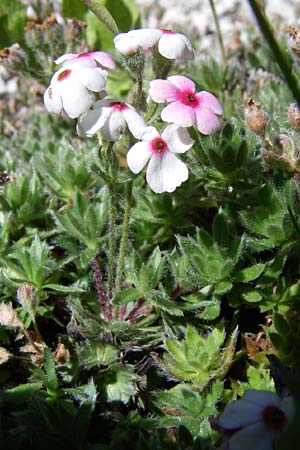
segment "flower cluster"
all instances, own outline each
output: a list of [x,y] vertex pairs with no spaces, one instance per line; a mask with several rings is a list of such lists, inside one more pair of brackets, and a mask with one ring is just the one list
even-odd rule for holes
[[[135,174],[139,173],[147,164],[146,179],[151,189],[157,193],[172,192],[188,178],[188,167],[175,155],[184,153],[192,147],[194,142],[185,128],[195,126],[202,134],[209,134],[220,128],[220,121],[218,117],[223,111],[219,101],[210,93],[203,91],[197,93],[195,83],[187,77],[178,75],[163,79],[155,79],[150,82],[149,96],[155,103],[169,103],[161,111],[161,120],[170,124],[160,133],[153,126],[149,127],[142,116],[131,104],[106,97],[107,70],[113,70],[116,66],[112,58],[108,53],[97,51],[77,55],[69,53],[60,56],[55,62],[62,65],[54,74],[44,96],[44,102],[48,111],[78,119],[77,132],[80,137],[92,136],[101,131],[102,137],[108,141],[117,141],[122,137],[127,128],[137,141],[129,150],[127,156],[128,167]],[[157,51],[165,60],[188,59],[193,58],[193,51],[190,41],[183,35],[169,30],[157,29],[138,29],[117,35],[114,39],[116,49],[126,58],[140,52],[152,53],[154,58]]]
[[234,401],[227,406],[219,419],[219,425],[224,436],[226,450],[272,450],[278,438],[282,431],[292,419],[294,412],[294,405],[292,397],[280,398],[277,394],[273,392],[250,389],[245,392],[242,399]]

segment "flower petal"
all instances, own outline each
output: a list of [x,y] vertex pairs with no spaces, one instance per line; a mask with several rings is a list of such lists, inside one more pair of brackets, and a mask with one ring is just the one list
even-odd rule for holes
[[51,85],[47,88],[47,89],[44,94],[44,103],[47,110],[56,114],[61,114],[63,108],[62,103],[61,97],[55,88],[53,89]]
[[221,124],[220,120],[219,119],[214,112],[207,108],[201,108],[201,104],[199,108],[195,108],[196,118],[196,126],[199,131],[204,135],[208,135],[214,132],[220,128]]
[[259,423],[244,428],[233,435],[229,442],[229,450],[273,450],[273,446],[275,434],[267,430],[263,425]]
[[161,117],[163,121],[174,123],[180,126],[187,127],[191,126],[196,123],[196,117],[194,109],[189,106],[177,101],[171,103],[164,108],[161,113]]
[[190,79],[184,76],[180,75],[175,75],[167,78],[167,80],[171,82],[177,87],[181,90],[195,92],[196,87],[194,82]]
[[279,407],[280,408],[282,399],[274,392],[261,390],[252,389],[248,389],[244,394],[242,399],[248,402],[254,403],[262,408],[269,405],[275,405]]
[[106,72],[100,68],[82,67],[72,71],[72,78],[76,79],[77,81],[90,90],[94,92],[98,92],[104,89],[106,85]]
[[102,134],[105,139],[109,141],[114,141],[119,140],[124,133],[126,128],[126,122],[122,112],[113,110],[110,115],[109,115],[102,128]]
[[87,112],[94,102],[95,98],[93,93],[88,90],[81,84],[71,78],[65,81],[61,82],[60,88],[62,100],[62,104],[65,111],[71,118],[76,118],[81,114]]
[[68,53],[64,54],[59,57],[54,61],[56,64],[60,64],[70,60],[75,59],[77,55],[73,53]]
[[192,147],[195,141],[191,138],[188,132],[185,128],[178,126],[174,124],[166,127],[162,134],[162,137],[166,142],[170,151],[173,153],[184,153]]
[[179,90],[174,84],[167,80],[158,79],[150,81],[150,85],[149,94],[152,99],[156,102],[161,103],[167,101],[174,101],[178,99],[180,91]]
[[286,397],[282,399],[280,407],[283,410],[287,417],[288,421],[289,421],[293,418],[295,411],[295,405],[294,401],[292,397]]
[[231,430],[236,429],[256,423],[261,422],[261,416],[262,408],[260,405],[248,401],[244,399],[236,400],[227,405],[227,406],[221,415],[219,419],[219,423],[222,428]]
[[193,52],[190,44],[186,37],[179,33],[164,33],[159,40],[158,45],[158,50],[161,55],[168,59],[189,59],[193,57]]
[[160,136],[158,132],[155,127],[151,126],[147,126],[146,128],[142,130],[140,137],[140,139],[147,141],[150,141],[156,137],[158,137]]
[[145,49],[148,48],[153,47],[158,42],[160,38],[163,33],[162,31],[158,29],[144,28],[145,29],[140,29],[132,30],[127,33],[129,37],[133,37],[136,41],[139,46]]
[[128,55],[136,53],[139,47],[139,45],[136,40],[134,36],[128,36],[128,33],[119,33],[114,39],[114,43],[115,47],[120,53],[124,55]]
[[84,114],[80,115],[77,124],[76,130],[79,136],[91,136],[97,133],[101,129],[108,118],[112,111],[110,107],[99,107],[90,110]]
[[215,96],[210,93],[206,91],[202,91],[197,94],[196,93],[196,97],[199,101],[199,104],[203,107],[210,109],[216,114],[223,114],[223,109],[219,101]]
[[97,52],[91,52],[90,55],[96,62],[105,68],[114,69],[116,68],[116,65],[111,55],[105,52],[99,51],[95,51]]
[[127,163],[129,168],[132,172],[136,174],[140,172],[144,167],[150,158],[152,154],[148,143],[146,142],[138,142],[131,147],[127,154]]
[[169,152],[165,152],[164,154],[160,156],[152,155],[147,168],[146,177],[148,183],[151,189],[156,193],[168,192],[172,192],[185,181],[188,179],[188,170],[186,165],[173,154]]
[[138,114],[136,110],[129,105],[127,105],[127,108],[123,109],[122,112],[125,119],[127,123],[129,129],[133,136],[138,139],[140,138],[142,132],[147,126],[143,118]]

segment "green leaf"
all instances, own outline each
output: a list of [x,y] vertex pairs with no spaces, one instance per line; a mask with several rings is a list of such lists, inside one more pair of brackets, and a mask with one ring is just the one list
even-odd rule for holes
[[84,20],[85,14],[87,10],[87,7],[83,4],[81,0],[62,0],[61,7],[61,13],[63,17],[69,18],[73,18],[73,17],[77,18],[81,20]]
[[119,32],[117,25],[114,19],[106,7],[102,4],[101,0],[82,0],[84,4],[88,6],[93,13],[94,13],[101,23],[103,23],[107,28],[113,35],[117,35]]
[[210,321],[214,320],[220,315],[221,303],[220,301],[214,301],[216,302],[211,302],[206,306],[201,314],[201,318],[202,318],[205,320]]
[[[93,49],[109,50],[114,47],[113,40],[113,35],[102,22],[100,22],[93,12],[89,10],[86,14],[85,19],[87,26],[85,33],[87,42],[89,46]],[[110,72],[108,77],[112,76]],[[110,93],[114,91],[109,90]]]
[[237,282],[247,282],[252,281],[258,278],[263,272],[265,268],[266,264],[259,263],[250,267],[243,269],[236,273],[234,280]]
[[147,300],[150,300],[152,304],[161,309],[165,312],[171,315],[178,316],[178,317],[183,316],[183,311],[177,307],[176,303],[168,298],[167,294],[161,291],[152,291],[148,297],[147,295]]
[[78,351],[79,357],[83,366],[87,367],[91,367],[97,365],[103,365],[107,366],[114,362],[118,359],[119,355],[117,348],[109,344],[101,342],[86,341],[80,346],[78,346]]
[[112,302],[112,303],[116,305],[125,304],[132,302],[140,298],[141,294],[137,289],[133,288],[128,288],[119,292],[113,297]]
[[96,387],[93,380],[85,387],[84,393],[87,397],[81,404],[78,410],[73,424],[74,434],[74,442],[78,443],[79,442],[84,442],[89,431],[89,427],[93,412],[94,412],[96,403],[97,396],[97,392]]
[[53,290],[58,292],[67,293],[77,293],[84,292],[84,290],[78,287],[66,286],[61,285],[52,283],[48,283],[50,284],[45,284],[43,285],[43,289],[48,289]]
[[14,407],[19,404],[22,404],[29,401],[33,396],[35,394],[41,391],[42,387],[41,383],[27,383],[25,384],[21,384],[13,388],[0,393],[0,405],[2,404],[13,405]]
[[47,346],[44,350],[44,366],[47,377],[47,388],[51,391],[56,391],[58,388],[58,381],[56,373],[55,364],[55,362],[51,352]]
[[140,17],[139,10],[137,7],[135,0],[102,0],[104,4],[114,19],[120,31],[121,32],[125,32],[131,29],[138,28],[140,25]]
[[262,297],[260,293],[256,291],[247,291],[249,292],[245,292],[241,295],[243,299],[247,302],[252,303],[256,303],[262,300]]
[[22,44],[24,40],[24,28],[26,24],[27,19],[26,14],[26,6],[21,1],[17,0],[11,0],[3,1],[0,2],[0,48],[11,45],[16,42]]

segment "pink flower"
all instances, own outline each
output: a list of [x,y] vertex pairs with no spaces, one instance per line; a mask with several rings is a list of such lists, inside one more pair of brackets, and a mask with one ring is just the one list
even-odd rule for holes
[[62,63],[64,67],[79,65],[86,67],[90,67],[92,68],[99,67],[103,69],[115,69],[116,65],[112,58],[108,53],[100,51],[90,52],[79,54],[67,53],[62,55],[54,61],[57,65]]
[[151,81],[150,86],[149,95],[155,102],[159,103],[170,102],[161,112],[161,119],[167,122],[171,122],[184,127],[188,127],[195,125],[202,134],[208,135],[220,128],[220,121],[217,115],[223,114],[223,110],[217,98],[208,92],[204,91],[196,93],[195,84],[193,81],[186,77],[178,75],[168,77],[167,80],[159,79]]
[[138,139],[141,133],[141,131],[147,126],[143,119],[132,106],[126,103],[105,99],[96,102],[90,110],[80,116],[77,125],[77,133],[81,136],[91,136],[97,133],[100,129],[104,138],[109,141],[117,141],[123,134],[127,126],[132,134]]
[[191,148],[194,142],[189,135],[186,129],[173,125],[169,125],[160,135],[154,127],[147,127],[142,133],[140,139],[143,141],[137,143],[130,148],[127,155],[127,160],[128,166],[132,172],[136,174],[142,171],[145,165],[148,163],[146,174],[146,179],[150,187],[155,193],[172,192],[185,181],[188,179],[188,170],[186,165],[174,155],[177,153],[184,153]]
[[161,55],[168,59],[189,59],[193,58],[193,50],[190,42],[183,34],[174,32],[170,30],[145,28],[143,29],[132,30],[127,33],[121,33],[114,38],[114,43],[117,50],[124,55],[129,55],[136,52],[138,48],[145,50],[152,48],[157,45],[158,51]]
[[282,399],[274,392],[264,391],[249,389],[244,394],[242,399],[234,401],[227,406],[219,419],[219,424],[225,435],[229,432],[227,446],[228,450],[270,450],[274,449],[274,444],[282,431],[290,421],[294,413],[294,405],[292,397],[286,397]]

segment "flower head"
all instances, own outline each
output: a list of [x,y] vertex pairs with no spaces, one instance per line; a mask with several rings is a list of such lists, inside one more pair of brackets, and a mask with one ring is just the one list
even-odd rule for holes
[[187,77],[178,75],[168,77],[167,80],[159,79],[151,81],[150,86],[149,95],[155,102],[159,103],[170,102],[161,112],[161,119],[167,122],[171,122],[184,127],[195,125],[200,132],[207,135],[212,133],[220,128],[220,121],[217,115],[222,114],[223,110],[217,98],[207,91],[196,92],[195,83]]
[[74,118],[85,112],[91,107],[95,100],[94,92],[99,92],[104,91],[106,84],[107,69],[115,69],[115,64],[112,58],[108,53],[99,51],[95,52],[90,52],[79,54],[67,53],[62,55],[54,61],[57,64],[62,64],[62,67],[54,73],[49,86],[44,95],[44,103],[49,112],[59,114],[66,113],[69,117]]
[[262,391],[251,389],[246,391],[242,399],[234,401],[227,406],[219,419],[219,424],[223,430],[231,431],[231,436],[228,443],[228,450],[272,450],[274,442],[292,417],[294,412],[294,405],[291,397],[286,397],[282,399],[275,393],[267,391]]
[[69,117],[74,118],[85,112],[91,107],[95,100],[94,93],[104,91],[106,84],[106,72],[99,67],[93,67],[77,65],[71,66],[64,66],[54,73],[51,80],[50,85],[45,92],[44,97],[44,103],[48,111],[58,114],[66,113]]
[[141,133],[141,131],[147,126],[143,119],[132,106],[126,103],[105,99],[96,102],[91,110],[81,115],[77,124],[77,133],[81,136],[91,136],[97,133],[100,129],[104,138],[109,141],[116,141],[122,136],[127,126],[132,134],[138,139]]
[[129,55],[135,53],[139,47],[143,50],[148,50],[156,46],[157,46],[159,53],[167,59],[189,59],[193,58],[193,50],[190,42],[183,34],[174,32],[170,30],[145,28],[143,29],[132,30],[127,33],[121,33],[114,38],[114,43],[117,50],[124,55]]
[[80,54],[67,53],[62,55],[54,61],[57,64],[63,64],[63,67],[74,66],[90,67],[91,68],[99,67],[104,70],[107,69],[115,69],[116,65],[112,58],[108,53],[100,51],[94,52],[88,52]]
[[146,175],[146,179],[150,187],[155,193],[172,192],[185,181],[188,179],[188,170],[186,165],[174,155],[177,153],[184,153],[191,148],[194,142],[184,128],[173,125],[169,125],[160,135],[154,127],[147,127],[143,132],[140,139],[142,140],[131,147],[127,155],[127,160],[128,166],[132,172],[136,174],[140,172],[148,162]]

